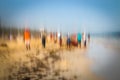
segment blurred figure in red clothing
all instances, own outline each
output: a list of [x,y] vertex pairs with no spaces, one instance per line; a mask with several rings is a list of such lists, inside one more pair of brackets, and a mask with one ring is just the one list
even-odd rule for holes
[[30,31],[28,28],[25,28],[24,33],[24,39],[27,51],[28,50],[30,50],[30,40],[31,36]]

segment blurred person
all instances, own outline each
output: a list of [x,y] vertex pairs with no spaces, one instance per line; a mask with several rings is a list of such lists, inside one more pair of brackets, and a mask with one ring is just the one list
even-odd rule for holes
[[86,35],[84,31],[83,33],[83,39],[84,47],[86,47]]
[[61,48],[62,44],[62,37],[60,33],[58,35],[59,41],[59,45]]
[[50,38],[51,42],[53,38],[53,35],[51,31],[50,33]]
[[54,43],[58,43],[57,42],[58,33],[56,33],[58,32],[54,33]]
[[73,46],[77,46],[78,45],[77,40],[77,36],[75,32],[71,37],[71,43]]
[[81,38],[82,38],[80,33],[78,33],[77,36],[78,47],[81,47]]
[[68,32],[67,39],[67,48],[70,48],[70,45],[71,41],[69,33]]
[[88,35],[88,42],[90,42],[90,32]]
[[13,40],[13,37],[11,33],[9,36],[10,41]]
[[24,39],[27,51],[28,50],[30,50],[30,37],[31,39],[30,31],[27,27],[24,32]]
[[46,46],[46,37],[44,33],[42,36],[42,45],[44,49]]

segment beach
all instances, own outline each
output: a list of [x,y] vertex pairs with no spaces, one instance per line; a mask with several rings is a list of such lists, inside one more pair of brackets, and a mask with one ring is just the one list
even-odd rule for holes
[[90,43],[87,43],[87,47],[85,48],[77,48],[77,47],[70,49],[71,50],[65,48],[64,46],[61,48],[56,44],[51,43],[48,41],[45,49],[42,48],[40,39],[35,39],[31,40],[31,50],[29,51],[28,52],[25,48],[24,42],[23,41],[19,42],[15,41],[7,41],[1,40],[0,45],[1,43],[0,50],[0,80],[115,80],[117,79],[118,80],[119,76],[118,73],[120,73],[119,69],[120,63],[119,65],[120,56],[119,51],[120,53],[120,46],[118,45],[120,40],[120,39],[115,39],[115,40],[103,38],[91,38],[91,39]]
[[120,80],[120,0],[0,0],[0,80]]

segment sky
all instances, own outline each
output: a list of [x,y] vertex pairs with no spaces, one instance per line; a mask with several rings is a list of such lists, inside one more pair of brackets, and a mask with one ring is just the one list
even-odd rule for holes
[[120,0],[0,0],[0,15],[1,19],[5,25],[12,25],[16,27],[25,27],[25,26],[29,27],[33,29],[40,29],[44,27],[45,28],[49,31],[58,31],[58,30],[62,32],[84,32],[82,31],[93,33],[115,32],[120,32]]

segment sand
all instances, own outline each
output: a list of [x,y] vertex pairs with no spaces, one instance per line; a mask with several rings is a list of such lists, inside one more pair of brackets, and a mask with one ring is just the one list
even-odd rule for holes
[[65,45],[61,48],[59,48],[58,44],[55,44],[52,42],[47,41],[47,45],[45,49],[42,48],[41,43],[39,39],[32,39],[31,42],[31,50],[29,51],[28,52],[25,48],[24,42],[22,40],[20,41],[2,41],[1,39],[0,53],[0,80],[102,80],[102,79],[91,71],[91,66],[93,63],[92,59],[90,59],[87,55],[87,50],[89,49],[81,48],[82,49],[78,48],[66,49]]

